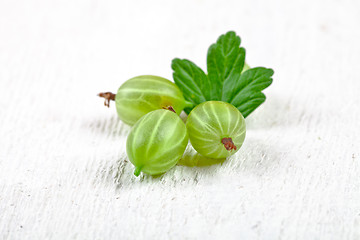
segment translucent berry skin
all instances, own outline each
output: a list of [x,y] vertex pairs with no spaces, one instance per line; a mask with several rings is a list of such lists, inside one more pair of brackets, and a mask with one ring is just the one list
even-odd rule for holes
[[120,86],[115,98],[116,108],[120,119],[124,122],[130,125],[134,124],[143,116],[149,112],[157,109],[161,109],[165,107],[172,106],[178,115],[179,115],[185,106],[185,100],[181,91],[173,82],[161,77],[148,75],[143,75],[132,78],[128,80]]
[[182,156],[188,143],[188,136],[185,124],[183,122],[177,114],[171,111],[163,109],[159,109],[151,112],[142,117],[133,127],[127,139],[126,148],[128,157],[135,167],[135,176],[138,176],[142,172],[152,175],[157,175],[165,172],[174,167]]
[[[191,143],[195,150],[203,156],[211,158],[225,158],[233,154],[239,150],[243,143],[245,138],[246,132],[245,120],[239,110],[229,103],[218,101],[207,101],[196,106],[190,113],[187,119],[186,125]],[[235,146],[235,149],[227,150],[227,149],[222,141],[231,137],[232,142]]]

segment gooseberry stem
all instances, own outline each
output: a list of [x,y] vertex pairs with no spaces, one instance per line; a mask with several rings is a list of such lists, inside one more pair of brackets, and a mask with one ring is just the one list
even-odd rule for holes
[[134,174],[137,178],[140,174],[142,167],[142,166],[139,167],[138,165],[135,169]]
[[235,150],[237,149],[235,145],[232,140],[232,138],[224,138],[220,141],[224,144],[224,146],[228,151]]
[[173,107],[169,105],[170,106],[164,107],[162,108],[173,112],[176,113],[176,112]]
[[105,98],[104,104],[105,106],[109,107],[110,104],[110,100],[115,101],[115,98],[116,94],[109,92],[102,92],[97,95],[100,97],[101,97]]

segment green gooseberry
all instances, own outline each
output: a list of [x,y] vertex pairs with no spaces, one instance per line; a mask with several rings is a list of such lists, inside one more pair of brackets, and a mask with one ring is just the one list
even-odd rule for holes
[[193,105],[185,100],[181,91],[176,84],[162,77],[149,75],[142,75],[129,79],[120,86],[116,95],[110,92],[99,93],[99,96],[105,98],[105,105],[109,106],[110,100],[114,100],[116,105],[117,112],[120,119],[127,124],[132,125],[136,123],[141,117],[150,112],[157,109],[168,108],[170,105],[175,111],[179,115],[185,107]]
[[138,177],[141,172],[152,175],[157,175],[165,172],[174,167],[182,156],[188,143],[188,136],[185,124],[183,122],[177,114],[171,111],[163,109],[159,109],[148,113],[138,120],[131,130],[127,138],[126,149],[129,159],[135,167],[134,175]]
[[190,141],[195,150],[203,156],[211,158],[225,158],[233,154],[239,150],[244,141],[246,133],[246,127],[244,118],[238,109],[232,105],[228,103],[220,101],[208,101],[200,104],[191,111],[187,119],[186,125],[188,132]]

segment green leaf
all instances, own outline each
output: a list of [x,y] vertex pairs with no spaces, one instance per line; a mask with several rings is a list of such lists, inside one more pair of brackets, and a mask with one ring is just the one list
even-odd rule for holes
[[175,82],[183,92],[185,99],[194,105],[184,110],[188,113],[197,105],[205,101],[215,100],[227,102],[232,104],[238,108],[245,118],[265,101],[266,97],[261,91],[271,84],[274,71],[263,67],[251,68],[245,63],[245,49],[240,47],[241,39],[232,30],[218,38],[217,42],[211,45],[208,50],[207,61],[208,76],[196,65],[188,60],[175,58],[172,62],[173,76]]
[[220,100],[226,102],[228,102],[235,93],[233,87],[234,83],[240,78],[241,73],[244,66],[245,58],[245,49],[239,47],[241,42],[240,37],[236,36],[235,32],[231,31],[223,35],[220,36],[215,44],[212,44],[209,48],[207,58],[207,63],[208,77],[215,87],[211,93],[211,100]]
[[246,71],[242,74],[239,80],[234,87],[234,91],[237,94],[231,99],[230,103],[237,107],[244,117],[246,117],[253,111],[261,104],[265,101],[266,97],[261,91],[268,87],[272,82],[272,78],[271,78],[274,73],[273,69],[269,69],[262,67],[256,67],[258,68],[253,68]]
[[[185,99],[190,102],[193,103],[194,107],[210,98],[210,91],[211,85],[205,73],[200,68],[190,61],[185,59],[181,59],[175,58],[172,62],[172,69],[174,70],[173,77],[175,82],[183,93]],[[185,112],[189,113],[192,109],[185,109]]]

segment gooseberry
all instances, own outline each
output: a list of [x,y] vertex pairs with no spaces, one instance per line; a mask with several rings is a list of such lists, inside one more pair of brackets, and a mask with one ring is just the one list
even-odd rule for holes
[[203,156],[211,158],[225,158],[233,154],[239,150],[244,141],[246,133],[246,127],[244,118],[238,109],[232,105],[228,103],[220,101],[208,101],[200,104],[191,111],[187,119],[186,125],[188,132],[190,141],[195,150]]
[[149,75],[142,75],[129,79],[120,86],[116,95],[110,92],[103,92],[98,95],[105,98],[105,106],[109,106],[110,100],[114,100],[116,105],[116,109],[119,117],[122,121],[130,125],[135,124],[141,117],[150,112],[157,109],[167,108],[168,106],[172,106],[176,113],[179,115],[183,109],[191,103],[186,102],[181,91],[176,84],[162,77]]
[[127,154],[131,162],[135,167],[134,175],[138,177],[141,172],[152,175],[157,175],[165,172],[174,167],[182,156],[188,143],[188,136],[185,124],[176,113],[165,109],[160,109],[151,112],[145,115],[133,126],[127,139],[126,148]]

